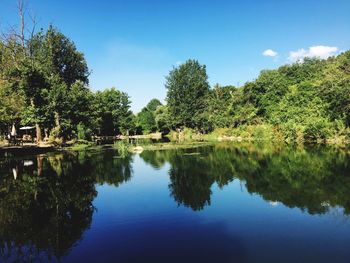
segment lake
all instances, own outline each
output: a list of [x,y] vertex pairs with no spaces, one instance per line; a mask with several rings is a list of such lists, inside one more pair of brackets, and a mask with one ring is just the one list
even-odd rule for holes
[[102,147],[75,152],[59,152],[33,156],[20,156],[2,155],[0,159],[0,262],[40,261],[88,262],[350,262],[350,150],[325,146],[294,147],[282,145],[217,143],[213,145],[182,150],[144,151],[140,154],[121,156],[114,149]]

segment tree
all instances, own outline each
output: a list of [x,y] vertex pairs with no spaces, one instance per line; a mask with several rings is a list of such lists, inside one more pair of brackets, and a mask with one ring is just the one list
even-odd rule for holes
[[154,113],[150,111],[146,108],[143,108],[140,113],[137,114],[136,121],[136,126],[141,130],[143,134],[147,134],[155,131],[157,127],[156,124],[155,120]]
[[[77,50],[73,42],[52,26],[49,27],[47,31],[42,30],[35,34],[33,29],[30,35],[25,35],[24,23],[25,17],[23,7],[23,2],[19,1],[19,12],[21,19],[21,24],[20,33],[11,32],[2,39],[0,43],[0,81],[8,83],[7,85],[13,95],[19,94],[23,97],[24,103],[21,116],[21,123],[25,125],[35,124],[37,132],[37,140],[41,141],[42,127],[47,131],[53,130],[53,135],[66,138],[74,136],[74,132],[78,123],[83,122],[84,124],[92,122],[81,115],[91,116],[91,107],[88,106],[93,102],[92,92],[87,98],[81,93],[89,93],[88,89],[84,86],[88,84],[89,71],[83,54]],[[79,94],[73,94],[78,91],[73,87],[77,82],[81,83],[81,87]],[[72,98],[75,96],[82,96],[81,100]]]
[[23,0],[18,0],[18,4],[17,7],[20,20],[20,24],[19,29],[11,28],[8,32],[3,34],[1,38],[0,50],[0,79],[7,81],[11,84],[12,91],[17,94],[22,93],[25,97],[27,109],[28,109],[26,119],[34,122],[36,127],[37,140],[41,141],[41,129],[40,125],[43,120],[43,116],[40,114],[44,111],[39,107],[42,103],[43,99],[41,92],[42,88],[47,86],[47,84],[40,69],[41,64],[36,59],[33,52],[34,50],[31,44],[35,34],[35,28],[36,22],[32,18],[32,29],[26,27],[26,21],[27,17]]
[[[41,30],[35,34],[35,21],[33,21],[33,30],[28,30],[24,27],[26,18],[23,1],[19,0],[18,9],[21,23],[19,30],[10,31],[0,39],[0,94],[1,128],[6,129],[5,125],[12,125],[12,122],[19,122],[24,125],[36,124],[37,140],[41,140],[43,127],[45,134],[66,139],[77,138],[87,138],[93,133],[113,135],[120,133],[127,133],[134,128],[134,116],[130,110],[130,101],[128,95],[115,89],[111,89],[95,93],[91,92],[88,87],[89,70],[83,54],[78,51],[73,41],[72,41],[52,25],[46,30]],[[160,102],[154,99],[148,106],[153,112]]]
[[161,105],[163,106],[158,106],[155,112],[155,119],[156,125],[158,130],[164,134],[165,134],[169,133],[170,129],[170,118],[168,110],[168,107],[165,105]]
[[315,87],[310,82],[304,82],[297,86],[295,85],[290,87],[289,92],[282,99],[273,113],[271,120],[273,124],[281,126],[287,138],[285,139],[300,140],[309,140],[326,139],[328,135],[331,124],[328,116],[327,115],[325,102],[315,95]]
[[189,60],[178,67],[173,69],[166,78],[167,97],[166,98],[168,108],[171,121],[172,128],[181,128],[186,127],[198,129],[201,129],[203,125],[203,114],[205,111],[205,98],[209,91],[208,77],[206,73],[206,65],[200,65],[198,61],[194,60]]
[[211,126],[214,128],[230,127],[233,126],[233,120],[230,109],[231,103],[232,105],[233,97],[237,91],[236,87],[232,86],[226,86],[222,87],[217,83],[207,96],[207,106],[208,120]]
[[130,110],[130,103],[129,96],[125,93],[113,88],[102,91],[98,91],[96,94],[96,106],[99,124],[100,127],[98,133],[105,135],[114,135],[120,133],[127,133],[131,129],[133,125],[132,121],[133,117],[132,113]]
[[140,129],[141,129],[143,133],[149,133],[154,132],[158,129],[157,128],[155,117],[155,113],[158,107],[162,105],[160,101],[157,99],[152,99],[141,111],[141,112],[137,114],[136,122],[136,126]]
[[98,116],[97,116],[94,102],[95,98],[95,94],[89,89],[85,86],[83,82],[77,80],[72,86],[67,98],[71,106],[70,108],[69,117],[72,123],[72,127],[75,129],[79,124],[83,126],[91,131],[96,129],[98,124],[97,121]]
[[[34,57],[40,64],[40,69],[43,74],[48,85],[45,90],[48,100],[49,108],[52,112],[51,113],[54,117],[54,125],[56,130],[57,136],[67,137],[72,131],[72,121],[70,118],[70,112],[68,109],[75,104],[70,104],[69,99],[69,93],[70,93],[74,83],[78,81],[83,84],[88,84],[88,79],[89,73],[86,61],[82,53],[77,50],[73,42],[51,25],[45,33],[41,31],[33,37],[29,43],[29,47],[32,51]],[[79,109],[72,109],[72,112],[82,109]]]
[[159,100],[154,98],[154,99],[151,100],[146,106],[147,109],[152,112],[155,112],[158,107],[162,105],[162,104]]
[[333,62],[328,65],[327,70],[323,75],[323,81],[320,87],[320,97],[327,102],[328,109],[330,116],[333,121],[338,120],[342,120],[348,128],[350,125],[350,51],[347,51],[337,57]]
[[22,117],[25,103],[23,95],[16,92],[13,92],[10,85],[4,81],[0,81],[0,121],[1,125],[0,129],[4,131],[8,131],[8,127],[15,123],[19,123]]

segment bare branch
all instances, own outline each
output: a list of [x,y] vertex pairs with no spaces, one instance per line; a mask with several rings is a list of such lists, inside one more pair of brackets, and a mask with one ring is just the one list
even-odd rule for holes
[[29,12],[29,17],[31,21],[32,25],[32,27],[29,33],[30,33],[31,38],[33,38],[35,34],[37,23],[36,16],[30,13]]
[[17,6],[18,12],[20,19],[20,38],[22,45],[23,49],[25,46],[25,15],[24,4],[24,0],[18,0],[17,2]]

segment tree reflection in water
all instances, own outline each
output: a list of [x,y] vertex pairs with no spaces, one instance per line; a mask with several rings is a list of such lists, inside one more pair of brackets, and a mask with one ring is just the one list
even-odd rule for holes
[[90,162],[92,167],[91,166],[91,171],[94,175],[96,182],[100,184],[106,184],[117,186],[130,180],[133,172],[132,165],[133,160],[132,155],[128,155],[123,157],[117,155],[112,151],[101,151],[100,153],[93,156],[93,158],[89,157]]
[[[326,213],[332,207],[342,207],[345,214],[350,214],[350,156],[349,152],[331,147],[324,146],[304,148],[298,148],[279,145],[230,144],[224,143],[213,146],[187,150],[155,151],[145,151],[141,155],[144,161],[159,169],[167,162],[171,165],[169,172],[171,182],[169,186],[171,194],[178,203],[196,210],[200,210],[210,204],[211,188],[215,182],[221,188],[236,179],[245,183],[248,192],[258,194],[268,201],[273,202],[280,202],[289,207],[296,207],[311,214],[317,214]],[[200,154],[190,154],[196,152]]]
[[89,228],[94,210],[92,203],[97,194],[95,187],[96,183],[108,183],[116,186],[130,179],[132,174],[131,157],[119,159],[114,152],[102,151],[97,154],[93,152],[88,152],[51,154],[47,156],[40,156],[21,159],[10,158],[0,160],[0,243],[1,257],[4,261],[53,260],[58,260],[67,253],[81,238],[85,230]]
[[[0,234],[1,256],[7,261],[50,260],[59,259],[80,239],[83,233],[90,226],[93,210],[92,201],[96,195],[94,179],[87,169],[76,162],[63,162],[63,153],[47,157],[39,156],[25,161],[21,160],[5,161],[1,163],[0,194]],[[17,170],[17,178],[14,178],[12,173],[13,169]],[[25,166],[26,162],[34,164],[30,166]]]
[[[71,250],[90,226],[94,209],[92,203],[97,194],[95,187],[96,183],[118,186],[130,180],[133,174],[133,155],[121,158],[112,150],[89,150],[73,153],[59,153],[22,158],[0,158],[0,246],[1,260],[9,261],[59,260]],[[280,202],[289,207],[296,207],[311,214],[327,213],[334,207],[341,207],[344,214],[350,214],[350,152],[329,147],[296,148],[278,145],[226,144],[191,149],[160,151],[145,151],[139,155],[144,161],[156,169],[161,169],[166,163],[170,164],[169,175],[170,180],[169,187],[171,195],[178,204],[188,207],[195,211],[201,210],[210,205],[213,184],[222,188],[236,179],[245,184],[248,191],[260,195],[268,202]]]

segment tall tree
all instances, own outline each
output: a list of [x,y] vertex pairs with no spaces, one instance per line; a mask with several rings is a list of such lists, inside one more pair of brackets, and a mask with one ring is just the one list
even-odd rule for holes
[[96,93],[96,99],[99,122],[100,129],[98,133],[105,135],[114,135],[120,133],[127,133],[132,127],[132,113],[130,110],[130,103],[131,103],[127,94],[118,90],[114,88],[103,90]]
[[89,73],[86,61],[82,53],[77,50],[73,42],[52,26],[45,32],[40,32],[34,36],[30,42],[30,47],[36,60],[40,62],[41,67],[41,71],[44,75],[49,86],[44,90],[47,94],[49,107],[53,112],[54,118],[54,124],[56,128],[58,136],[65,135],[71,122],[70,116],[67,111],[69,100],[69,94],[74,83],[78,81],[84,84],[88,84],[88,79]]
[[166,82],[165,86],[167,89],[167,95],[166,99],[168,106],[169,113],[171,117],[171,124],[173,128],[177,128],[186,127],[200,129],[203,127],[203,114],[205,111],[205,98],[209,91],[208,77],[206,71],[206,66],[201,64],[196,60],[189,60],[178,67],[173,69],[166,78]]
[[[31,114],[30,119],[35,123],[38,142],[41,140],[41,130],[40,123],[41,119],[39,115],[40,110],[38,106],[42,100],[40,90],[45,85],[45,81],[38,67],[38,64],[34,57],[29,43],[33,37],[35,30],[35,21],[33,21],[32,29],[25,28],[26,22],[26,18],[23,0],[19,0],[17,8],[20,20],[20,24],[17,30],[13,28],[8,32],[2,35],[0,49],[1,47],[0,56],[0,79],[10,82],[13,92],[18,93],[24,93],[27,101],[27,107],[31,109]],[[28,34],[25,32],[31,32]]]

